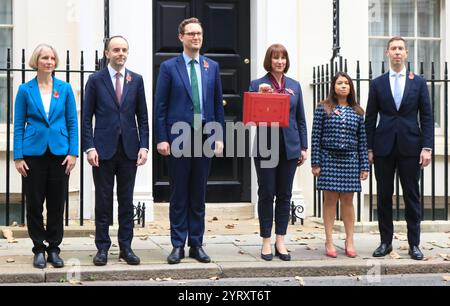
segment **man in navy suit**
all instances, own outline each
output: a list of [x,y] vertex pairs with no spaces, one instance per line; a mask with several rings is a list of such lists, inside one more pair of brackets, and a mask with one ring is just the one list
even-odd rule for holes
[[[405,64],[408,54],[407,44],[404,38],[394,36],[388,43],[386,54],[390,61],[390,71],[372,81],[370,86],[366,117],[366,125],[369,154],[369,162],[374,164],[377,183],[377,209],[381,243],[373,254],[374,258],[384,256],[392,251],[393,226],[392,213],[394,182],[394,174],[397,169],[402,186],[405,205],[405,215],[408,231],[409,254],[412,259],[419,260],[423,259],[423,254],[419,248],[420,238],[421,207],[419,197],[419,184],[420,170],[429,165],[434,144],[434,130],[429,95],[426,82],[423,78],[406,70]],[[379,122],[377,127],[377,116],[379,116]]]
[[[210,258],[201,247],[203,243],[206,187],[210,168],[211,159],[203,154],[194,157],[190,154],[180,156],[170,149],[177,137],[187,137],[170,131],[180,123],[184,123],[188,128],[188,143],[183,145],[191,146],[191,152],[203,145],[195,141],[193,134],[201,135],[204,124],[218,122],[223,132],[224,128],[224,117],[221,80],[219,73],[219,66],[215,61],[200,55],[203,39],[203,29],[198,19],[190,18],[181,22],[178,29],[179,33],[179,39],[183,46],[183,53],[179,56],[166,61],[161,64],[156,89],[156,117],[155,122],[157,149],[160,154],[169,158],[169,179],[171,192],[170,201],[170,215],[172,251],[167,259],[169,264],[178,264],[184,257],[184,247],[187,239],[190,247],[189,256],[205,263],[210,262]],[[216,154],[221,154],[223,150],[223,142],[217,139],[223,139],[223,135],[216,135],[214,149]]]
[[[119,224],[118,239],[120,251],[119,257],[125,260],[128,264],[135,265],[140,263],[139,257],[135,255],[131,248],[131,244],[133,236],[134,218],[133,195],[137,167],[146,163],[149,145],[149,136],[148,117],[143,80],[141,76],[125,68],[129,48],[127,40],[120,36],[114,36],[108,40],[106,47],[105,54],[109,62],[106,68],[92,75],[86,84],[85,99],[83,109],[83,147],[87,154],[87,158],[93,169],[93,175],[95,187],[95,220],[96,230],[95,241],[98,251],[93,260],[94,264],[99,266],[106,265],[108,251],[111,245],[109,233],[109,226],[113,209],[113,199],[114,177],[117,181],[118,214]],[[92,127],[92,119],[95,115],[95,122],[94,133]]]

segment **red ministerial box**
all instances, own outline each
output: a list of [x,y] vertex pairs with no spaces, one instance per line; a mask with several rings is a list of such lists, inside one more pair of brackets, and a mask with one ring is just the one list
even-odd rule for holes
[[245,125],[251,122],[256,123],[258,126],[262,123],[267,123],[267,126],[271,126],[274,123],[278,123],[279,127],[289,127],[290,95],[286,94],[263,93],[251,92],[244,92],[243,124]]

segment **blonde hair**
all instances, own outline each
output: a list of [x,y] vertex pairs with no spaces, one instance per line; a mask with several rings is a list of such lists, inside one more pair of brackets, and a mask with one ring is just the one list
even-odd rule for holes
[[47,48],[51,50],[52,50],[53,53],[55,57],[55,68],[58,67],[59,61],[59,57],[57,51],[56,53],[56,49],[51,46],[47,44],[39,44],[35,49],[33,52],[29,61],[29,66],[33,69],[37,70],[38,68],[38,61],[40,56],[43,49]]

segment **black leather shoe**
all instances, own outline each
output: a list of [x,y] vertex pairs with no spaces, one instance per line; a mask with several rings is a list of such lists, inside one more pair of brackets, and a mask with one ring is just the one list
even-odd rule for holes
[[382,243],[381,243],[378,248],[374,251],[372,256],[375,257],[382,257],[386,256],[386,255],[391,253],[393,249],[392,248],[392,244]]
[[126,250],[124,250],[120,251],[119,258],[120,259],[124,259],[128,265],[139,265],[140,263],[140,258],[134,254],[134,252],[130,249]]
[[266,254],[261,253],[261,258],[266,261],[271,261],[273,259],[273,255],[272,253]]
[[36,268],[43,269],[46,267],[46,263],[45,254],[44,252],[39,252],[34,255],[33,264],[34,267]]
[[48,253],[47,262],[51,263],[51,265],[55,268],[60,268],[64,267],[64,262],[62,258],[61,258],[57,252],[50,252]]
[[424,256],[422,252],[421,251],[418,246],[410,246],[408,254],[410,255],[411,259],[418,260],[423,260]]
[[285,254],[280,253],[277,248],[276,243],[274,244],[275,250],[275,256],[278,256],[281,260],[286,261],[290,261],[291,259],[291,255],[289,253]]
[[167,258],[168,263],[171,264],[176,264],[180,263],[181,259],[183,259],[185,256],[184,248],[180,247],[174,247],[172,251],[168,257]]
[[99,266],[103,266],[107,264],[107,262],[108,252],[105,250],[99,250],[95,256],[94,255],[93,261],[94,265]]
[[204,263],[208,263],[212,261],[211,260],[209,256],[206,253],[201,246],[197,247],[190,247],[189,252],[189,257],[193,258],[200,262]]

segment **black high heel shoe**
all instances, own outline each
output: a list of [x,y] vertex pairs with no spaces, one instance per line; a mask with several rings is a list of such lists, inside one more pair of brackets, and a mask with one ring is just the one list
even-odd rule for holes
[[261,251],[261,258],[266,261],[271,261],[273,258],[273,254],[271,253],[267,254],[263,254],[262,252],[262,248]]
[[285,254],[280,253],[277,248],[276,243],[274,244],[275,250],[275,256],[278,256],[281,260],[286,261],[290,261],[291,259],[291,255],[289,253]]

